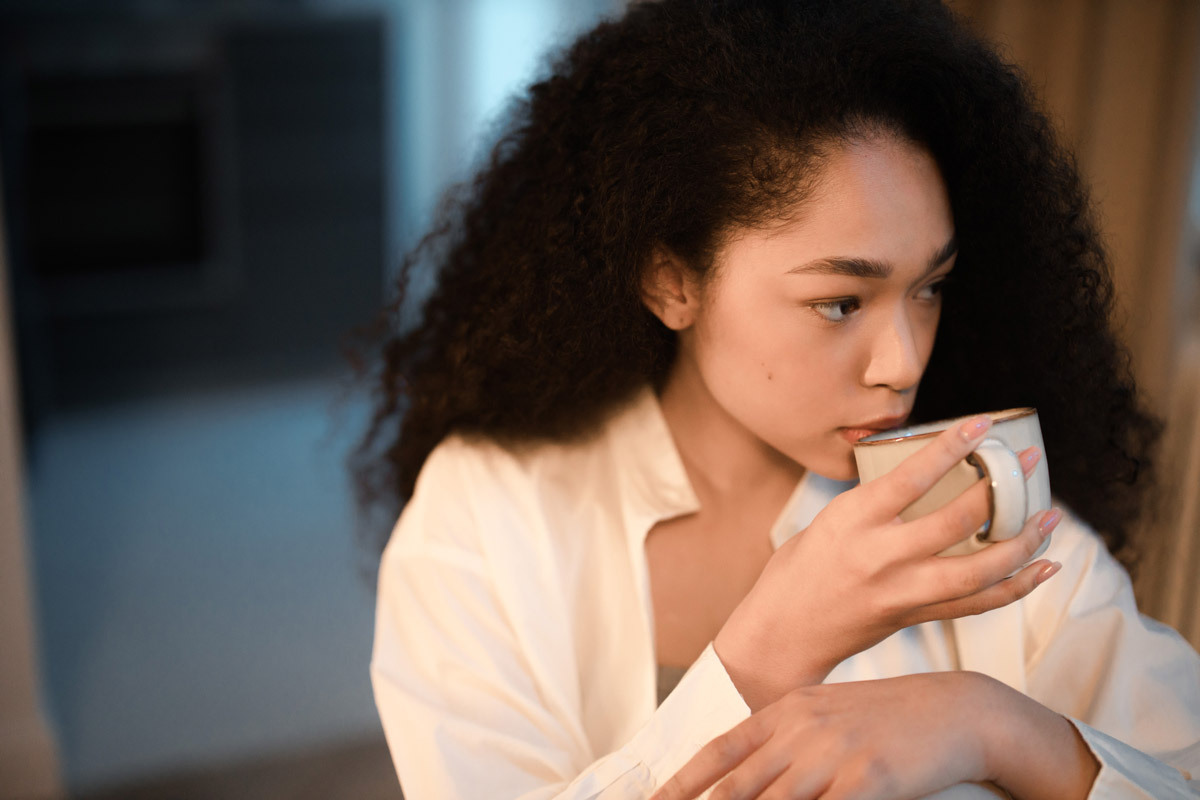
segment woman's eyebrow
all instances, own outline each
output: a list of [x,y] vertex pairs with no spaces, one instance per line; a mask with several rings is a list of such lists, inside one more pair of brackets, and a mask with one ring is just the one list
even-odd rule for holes
[[[887,279],[892,273],[892,265],[887,262],[874,259],[851,257],[829,257],[811,261],[788,270],[786,274],[817,274],[840,275],[861,278]],[[956,236],[952,235],[945,245],[932,256],[925,271],[921,277],[927,276],[957,253],[958,247]]]

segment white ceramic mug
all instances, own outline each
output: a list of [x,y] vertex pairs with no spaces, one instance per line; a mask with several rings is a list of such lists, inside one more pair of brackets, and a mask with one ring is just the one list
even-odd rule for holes
[[[973,453],[950,469],[928,492],[903,510],[899,515],[905,522],[926,515],[950,502],[982,477],[990,481],[991,514],[988,522],[973,535],[943,551],[940,555],[963,555],[979,551],[989,544],[1016,536],[1031,515],[1050,508],[1051,500],[1048,467],[1036,408],[1015,408],[985,414],[994,421],[986,436],[976,447]],[[886,431],[863,438],[853,446],[861,483],[866,483],[888,472],[947,428],[961,424],[975,414]],[[1032,475],[1026,480],[1017,456],[1020,451],[1035,444],[1043,454]],[[1041,555],[1050,543],[1048,536],[1030,561]]]

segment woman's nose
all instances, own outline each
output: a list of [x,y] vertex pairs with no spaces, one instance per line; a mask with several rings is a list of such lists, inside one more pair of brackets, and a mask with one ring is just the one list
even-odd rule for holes
[[887,386],[897,391],[905,391],[914,387],[920,382],[924,367],[922,351],[917,340],[917,332],[905,311],[897,311],[874,335],[871,342],[868,363],[863,376],[864,386]]

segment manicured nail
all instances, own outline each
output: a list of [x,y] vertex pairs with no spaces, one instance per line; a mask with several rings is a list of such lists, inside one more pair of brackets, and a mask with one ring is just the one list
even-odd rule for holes
[[1061,568],[1062,564],[1059,562],[1052,562],[1038,572],[1035,578],[1035,585],[1039,585],[1044,582],[1058,572]]
[[1061,509],[1055,508],[1045,514],[1039,524],[1039,531],[1043,539],[1057,526],[1062,517]]
[[962,439],[967,442],[971,442],[978,438],[991,427],[992,421],[989,416],[983,415],[974,417],[962,425],[959,430],[959,434]]
[[1023,471],[1028,473],[1040,459],[1041,455],[1040,449],[1034,446],[1021,457],[1020,461]]

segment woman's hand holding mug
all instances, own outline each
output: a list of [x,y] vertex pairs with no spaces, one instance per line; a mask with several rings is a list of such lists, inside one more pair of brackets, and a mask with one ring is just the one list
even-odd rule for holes
[[[1060,566],[1043,560],[1028,564],[1062,516],[1057,510],[1036,513],[1027,520],[1018,535],[964,556],[937,555],[973,535],[989,520],[989,484],[982,479],[939,509],[906,522],[899,516],[976,448],[991,425],[991,418],[980,415],[941,432],[891,471],[835,497],[805,530],[777,549],[756,583],[715,637],[714,649],[751,710],[756,711],[798,687],[819,684],[839,662],[878,643],[900,629],[931,620],[955,618],[984,612],[1020,600]],[[1031,474],[1041,453],[1030,447],[1017,456],[1027,477]]]
[[[967,457],[959,461],[916,501],[899,513],[901,520],[911,521],[938,509],[985,476],[990,486],[991,516],[984,529],[945,550],[940,555],[966,555],[1019,534],[1028,517],[1038,511],[1050,511],[1051,493],[1047,461],[1043,457],[1025,475],[1019,459],[1019,451],[1035,448],[1040,452],[1044,446],[1037,409],[1026,407],[988,413],[992,426]],[[945,429],[957,427],[969,418],[963,417],[885,431],[862,438],[854,446],[854,455],[861,483],[867,483],[891,471]]]

